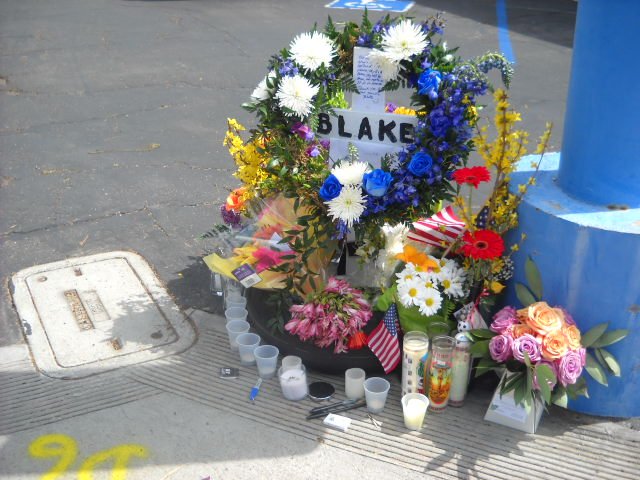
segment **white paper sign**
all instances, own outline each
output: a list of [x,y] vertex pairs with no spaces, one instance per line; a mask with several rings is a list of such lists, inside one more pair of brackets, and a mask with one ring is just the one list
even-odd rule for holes
[[372,64],[368,56],[372,49],[361,47],[354,47],[353,56],[353,76],[359,93],[352,93],[352,108],[357,111],[368,112],[384,112],[385,108],[385,93],[380,91],[384,84],[381,70]]

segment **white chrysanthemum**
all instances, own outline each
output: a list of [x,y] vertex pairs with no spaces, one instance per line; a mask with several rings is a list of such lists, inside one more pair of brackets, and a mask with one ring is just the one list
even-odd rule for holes
[[407,60],[414,55],[421,53],[426,47],[428,43],[427,38],[420,25],[415,24],[409,20],[404,20],[389,28],[387,32],[383,34],[382,41],[383,50],[393,59],[397,61]]
[[333,42],[325,34],[316,32],[310,33],[302,33],[295,38],[290,45],[291,56],[295,62],[304,68],[313,71],[323,65],[328,67],[335,55],[335,48]]
[[364,174],[369,170],[369,166],[366,162],[354,161],[352,162],[343,162],[331,169],[331,173],[337,178],[342,186],[352,185],[361,186],[362,184]]
[[402,271],[396,274],[396,276],[399,280],[398,281],[399,284],[410,280],[419,278],[414,263],[407,263]]
[[396,78],[399,72],[399,61],[395,60],[392,56],[381,50],[373,50],[369,53],[368,57],[372,64],[381,71],[381,74],[384,82],[387,82]]
[[362,188],[351,185],[346,185],[341,190],[339,196],[327,202],[329,215],[334,219],[342,220],[350,229],[360,217],[364,211],[366,198],[362,193]]
[[[291,110],[296,115],[300,117],[305,117],[311,112],[312,106],[312,99],[318,93],[319,87],[313,85],[305,78],[299,75],[282,78],[276,96],[278,98],[280,107]],[[288,116],[292,114],[287,112]]]
[[398,298],[405,307],[418,306],[422,304],[424,299],[427,294],[427,289],[419,279],[415,278],[404,281],[398,283],[397,294],[398,292]]
[[264,77],[255,89],[251,95],[251,98],[256,101],[260,101],[267,100],[270,96],[272,92],[270,88],[268,87],[267,83],[268,79],[272,79],[276,77],[275,73],[272,70],[268,75]]
[[442,303],[442,299],[441,295],[437,289],[433,288],[425,289],[425,293],[421,301],[418,305],[420,313],[425,316],[430,316],[436,314],[440,308]]

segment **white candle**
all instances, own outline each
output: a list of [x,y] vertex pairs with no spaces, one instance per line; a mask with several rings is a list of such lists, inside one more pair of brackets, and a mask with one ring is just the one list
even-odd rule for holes
[[423,332],[408,332],[405,336],[403,342],[402,381],[402,394],[413,393],[423,393],[424,389],[423,385],[424,363],[423,363],[427,356],[429,343],[428,337]]
[[358,368],[352,368],[345,371],[345,393],[347,398],[353,400],[363,398],[365,395],[364,386],[365,376],[365,370]]
[[449,401],[449,405],[456,407],[463,405],[468,385],[470,364],[470,344],[468,338],[463,334],[456,334],[456,346],[453,354],[451,375],[452,375]]
[[417,398],[409,399],[403,411],[404,413],[404,420],[406,428],[413,430],[420,430],[422,426],[427,406],[425,402]]
[[280,382],[283,395],[286,399],[295,401],[300,400],[306,397],[308,393],[306,374],[302,365],[299,366],[302,368],[295,369],[291,369],[284,371],[281,367],[279,374]]

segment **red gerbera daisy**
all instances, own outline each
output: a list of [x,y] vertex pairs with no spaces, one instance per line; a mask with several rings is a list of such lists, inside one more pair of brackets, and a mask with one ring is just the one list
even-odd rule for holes
[[453,178],[457,183],[473,185],[477,189],[480,183],[483,182],[489,181],[491,177],[489,170],[483,166],[476,166],[474,167],[462,168],[453,172]]
[[463,243],[461,250],[464,255],[476,259],[493,259],[501,256],[504,250],[504,242],[501,236],[491,230],[478,230],[474,232],[467,231],[463,234]]

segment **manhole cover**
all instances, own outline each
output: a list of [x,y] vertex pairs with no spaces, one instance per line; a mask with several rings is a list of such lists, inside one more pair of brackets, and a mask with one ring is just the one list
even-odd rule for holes
[[46,375],[61,378],[78,378],[180,352],[189,347],[195,340],[195,332],[144,259],[135,253],[119,251],[71,259],[28,268],[12,277],[14,302],[38,368]]

